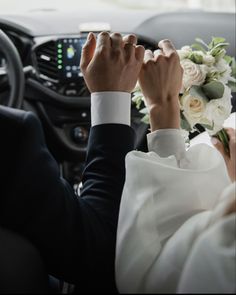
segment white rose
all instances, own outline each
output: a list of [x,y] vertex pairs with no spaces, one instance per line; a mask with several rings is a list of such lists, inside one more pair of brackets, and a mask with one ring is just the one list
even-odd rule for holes
[[179,56],[180,60],[186,59],[192,51],[192,48],[189,46],[184,46],[179,50],[177,50],[177,52]]
[[213,66],[213,65],[215,62],[215,57],[211,56],[213,55],[207,54],[203,56],[203,63],[208,66]]
[[224,84],[227,84],[228,82],[231,78],[231,72],[232,70],[228,63],[223,59],[220,59],[218,63],[215,66],[216,70],[220,73],[221,73],[221,74],[218,80]]
[[191,61],[187,59],[185,59],[181,61],[181,65],[184,71],[183,78],[183,86],[181,90],[182,92],[187,89],[193,85],[202,85],[204,82],[206,78],[207,71],[207,67],[204,65],[202,65],[196,64]]
[[214,123],[214,130],[208,132],[212,135],[221,130],[224,122],[230,115],[232,107],[231,100],[231,91],[229,87],[225,86],[223,97],[219,99],[214,99],[210,101],[209,102],[206,107],[205,115],[207,119]]
[[182,97],[180,101],[181,108],[185,117],[188,121],[192,128],[193,128],[194,125],[198,123],[203,123],[207,124],[208,122],[205,121],[205,117],[204,116],[207,103],[207,102],[205,99],[198,97],[191,96],[190,94],[182,96]]

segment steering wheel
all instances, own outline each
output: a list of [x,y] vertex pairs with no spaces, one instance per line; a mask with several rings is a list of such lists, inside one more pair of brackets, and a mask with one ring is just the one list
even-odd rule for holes
[[10,92],[7,104],[8,107],[17,108],[21,108],[23,101],[24,93],[25,81],[22,62],[18,52],[16,48],[12,42],[6,34],[1,30],[0,31],[0,50],[6,60],[7,69],[7,73],[9,81],[10,87]]

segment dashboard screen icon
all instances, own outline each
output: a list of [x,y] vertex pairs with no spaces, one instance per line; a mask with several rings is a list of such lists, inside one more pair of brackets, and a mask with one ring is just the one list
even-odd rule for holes
[[69,45],[69,47],[67,49],[67,58],[70,59],[74,58],[76,51],[76,49],[72,46],[74,45]]
[[86,40],[85,38],[66,38],[62,39],[57,40],[57,65],[60,75],[61,79],[71,80],[75,80],[81,77],[80,64],[81,55],[82,47]]

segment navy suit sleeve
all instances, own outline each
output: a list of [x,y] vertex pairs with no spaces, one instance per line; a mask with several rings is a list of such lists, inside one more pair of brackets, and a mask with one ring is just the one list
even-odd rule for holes
[[89,141],[86,165],[83,178],[83,187],[81,197],[77,197],[68,183],[60,177],[58,165],[46,147],[41,126],[37,118],[31,113],[0,109],[0,132],[3,140],[0,147],[2,168],[0,174],[1,187],[0,202],[0,225],[24,235],[39,249],[42,256],[50,273],[69,282],[76,284],[79,292],[110,292],[115,291],[114,266],[116,231],[120,199],[125,178],[125,156],[134,147],[134,132],[129,126],[112,124],[95,126],[91,129]]

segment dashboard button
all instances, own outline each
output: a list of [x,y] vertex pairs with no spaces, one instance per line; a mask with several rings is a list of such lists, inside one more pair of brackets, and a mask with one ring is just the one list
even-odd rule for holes
[[75,89],[68,89],[65,91],[65,95],[68,96],[76,96],[77,94],[77,90]]
[[78,127],[74,127],[72,133],[72,137],[74,142],[78,144],[83,144],[87,143],[88,137],[88,132],[84,127],[76,126]]

